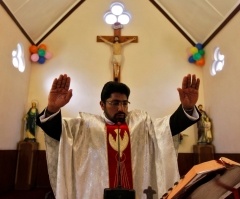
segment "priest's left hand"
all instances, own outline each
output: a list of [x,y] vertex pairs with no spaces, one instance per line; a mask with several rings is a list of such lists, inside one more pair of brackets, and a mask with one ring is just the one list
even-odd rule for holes
[[192,109],[195,105],[198,99],[199,91],[198,93],[200,83],[200,79],[195,77],[197,76],[195,74],[193,75],[189,74],[183,78],[182,84],[182,88],[178,88],[177,90],[178,90],[181,103],[184,109]]

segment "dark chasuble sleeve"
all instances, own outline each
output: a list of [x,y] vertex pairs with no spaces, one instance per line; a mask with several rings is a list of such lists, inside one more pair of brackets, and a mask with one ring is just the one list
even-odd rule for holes
[[44,132],[49,136],[59,141],[60,141],[60,139],[62,131],[62,122],[61,111],[55,116],[49,120],[43,123],[41,123],[39,118],[44,114],[44,111],[43,111],[38,115],[36,123],[40,127],[41,127]]
[[[200,118],[194,121],[190,120],[186,115],[183,110],[182,105],[180,105],[176,111],[171,115],[170,120],[170,127],[172,135],[172,136],[176,135],[180,133],[189,127],[197,122]],[[200,117],[201,114],[196,107],[195,107]]]

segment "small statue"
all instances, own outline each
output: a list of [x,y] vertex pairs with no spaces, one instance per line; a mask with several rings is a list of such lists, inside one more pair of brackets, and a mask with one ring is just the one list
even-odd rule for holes
[[207,144],[211,144],[213,137],[212,139],[211,124],[209,117],[206,117],[206,120],[204,124],[205,131],[205,135]]
[[206,118],[208,117],[207,113],[203,110],[203,106],[201,105],[202,104],[198,105],[199,112],[201,113],[201,117],[199,121],[197,122],[198,132],[198,144],[207,144],[207,140],[205,132],[205,126]]
[[37,104],[34,100],[32,103],[32,107],[29,110],[24,118],[24,119],[26,122],[26,129],[25,127],[26,135],[26,139],[25,137],[24,141],[29,141],[36,142],[35,134],[36,132],[37,124],[36,126],[36,121],[38,114]]

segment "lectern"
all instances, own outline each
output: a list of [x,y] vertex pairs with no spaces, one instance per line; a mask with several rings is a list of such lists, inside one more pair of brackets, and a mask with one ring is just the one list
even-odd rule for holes
[[18,156],[16,172],[15,183],[15,190],[28,190],[34,188],[36,181],[37,162],[38,158],[38,143],[29,141],[28,142],[24,141],[20,141],[18,144]]

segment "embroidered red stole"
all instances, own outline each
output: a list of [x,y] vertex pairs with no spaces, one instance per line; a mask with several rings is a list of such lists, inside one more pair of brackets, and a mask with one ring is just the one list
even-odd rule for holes
[[118,185],[118,153],[118,130],[120,133],[120,172],[121,176],[120,180],[121,184],[122,187],[128,189],[133,189],[132,171],[131,158],[131,151],[130,136],[128,127],[126,123],[122,123],[118,128],[118,125],[112,125],[106,124],[107,130],[107,143],[108,157],[109,179],[109,184],[110,188],[116,188]]

